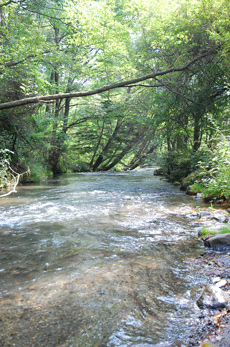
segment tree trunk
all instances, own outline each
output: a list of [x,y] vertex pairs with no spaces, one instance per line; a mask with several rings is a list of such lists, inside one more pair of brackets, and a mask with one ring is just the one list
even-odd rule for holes
[[124,156],[129,152],[133,145],[133,143],[130,144],[119,154],[117,156],[113,161],[112,163],[107,166],[102,168],[103,171],[107,171],[109,170],[119,163]]
[[193,146],[193,150],[196,151],[199,149],[201,141],[201,133],[200,116],[199,114],[195,114],[194,117],[194,137]]
[[108,141],[104,148],[103,149],[101,153],[98,157],[94,165],[93,166],[93,171],[96,171],[101,163],[103,162],[105,156],[112,145],[113,142],[116,137],[119,130],[123,122],[123,120],[118,120],[117,123],[112,135],[111,136]]
[[93,165],[94,160],[96,155],[101,142],[102,136],[103,135],[105,122],[103,121],[102,129],[100,135],[95,149],[91,160],[89,165],[90,165],[91,168]]

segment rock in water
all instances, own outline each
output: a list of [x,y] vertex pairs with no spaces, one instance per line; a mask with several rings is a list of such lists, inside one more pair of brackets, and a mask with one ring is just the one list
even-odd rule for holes
[[204,245],[211,248],[218,250],[222,250],[228,248],[230,248],[230,234],[228,233],[224,234],[219,234],[212,237],[206,240],[205,239]]
[[205,287],[204,288],[201,295],[197,301],[197,303],[198,307],[202,309],[206,308],[213,309],[217,309],[226,307],[227,304],[229,299],[229,295],[225,292],[216,286],[214,285],[210,285],[210,284]]
[[165,174],[164,170],[161,168],[157,168],[159,169],[155,169],[153,174],[155,175],[153,176],[164,176]]
[[193,187],[192,186],[188,186],[186,189],[186,194],[189,195],[198,195],[196,194],[198,193],[193,191]]
[[215,211],[213,216],[212,219],[216,220],[221,223],[228,223],[229,221],[229,213],[226,211]]

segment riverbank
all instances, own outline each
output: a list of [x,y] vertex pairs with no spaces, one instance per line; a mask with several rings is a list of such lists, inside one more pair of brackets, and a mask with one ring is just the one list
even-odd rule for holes
[[[190,338],[188,346],[197,346],[204,347],[208,346],[225,347],[229,347],[230,325],[230,308],[228,303],[216,309],[203,308],[199,317],[200,320],[197,335]],[[204,275],[207,279],[207,285],[216,285],[218,289],[218,284],[222,282],[224,286],[220,288],[222,292],[227,293],[230,289],[229,275],[230,273],[230,260],[228,251],[217,252],[212,250],[208,250],[194,260],[195,266],[202,267]],[[209,345],[206,343],[212,343]]]
[[[189,218],[196,218],[195,222],[199,228],[198,236],[203,240],[205,245],[209,245],[209,247],[206,246],[205,252],[194,259],[190,259],[193,263],[195,268],[200,269],[202,268],[203,274],[206,279],[207,287],[218,288],[218,289],[222,295],[227,295],[227,300],[225,304],[221,304],[215,309],[204,304],[202,308],[197,325],[197,329],[196,333],[188,337],[184,344],[174,344],[174,346],[203,347],[211,346],[220,347],[229,347],[230,331],[230,304],[229,300],[230,288],[230,247],[226,244],[221,244],[221,246],[212,245],[212,243],[207,241],[209,240],[215,239],[214,234],[219,235],[220,230],[227,230],[230,222],[230,211],[217,209],[213,208],[201,209],[197,208],[197,211],[184,217]],[[209,294],[206,293],[206,300],[209,300]],[[199,291],[196,287],[194,291],[198,293]],[[196,298],[200,299],[199,295],[195,294]],[[221,234],[225,236],[229,234]]]

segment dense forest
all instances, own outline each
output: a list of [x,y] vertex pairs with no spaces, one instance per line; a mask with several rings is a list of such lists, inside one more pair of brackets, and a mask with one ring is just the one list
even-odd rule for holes
[[229,82],[230,62],[230,4],[229,0],[80,0],[0,0],[0,188],[6,187],[13,176],[16,180],[22,172],[28,172],[20,177],[24,182],[41,180],[50,175],[65,172],[108,170],[131,170],[141,166],[158,164],[170,181],[193,185],[194,191],[202,191],[204,196],[210,199],[230,199],[229,100],[230,86]]

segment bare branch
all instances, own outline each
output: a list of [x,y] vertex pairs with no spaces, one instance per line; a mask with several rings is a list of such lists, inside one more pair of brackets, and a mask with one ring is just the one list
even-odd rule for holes
[[5,197],[13,193],[17,193],[16,188],[19,182],[20,176],[24,175],[25,173],[29,172],[29,169],[25,172],[21,174],[20,174],[16,172],[9,166],[9,168],[8,166],[9,170],[13,173],[10,175],[12,175],[14,180],[14,184],[10,191],[8,193],[0,195],[0,199],[1,197]]
[[[0,4],[0,8],[4,6],[6,6],[12,3],[16,3],[14,2],[16,1],[10,0],[4,3]],[[25,0],[21,0],[20,3],[20,4],[24,2],[25,2]]]
[[5,197],[13,193],[14,193],[18,192],[16,190],[16,186],[18,185],[20,177],[20,174],[17,173],[9,166],[10,171],[12,171],[15,175],[16,173],[16,178],[15,176],[13,176],[14,182],[15,180],[13,188],[9,191],[11,192],[5,193],[7,194],[0,195],[0,197]]
[[[31,58],[36,58],[39,56],[35,54],[30,54],[32,55],[29,55],[22,59],[14,62],[6,62],[2,64],[0,64],[0,66],[13,67],[22,63]],[[50,53],[50,51],[45,51],[41,53],[42,55],[45,54]]]
[[85,117],[83,118],[78,120],[70,124],[66,127],[68,129],[75,126],[85,122],[89,119],[91,119],[91,117]]

